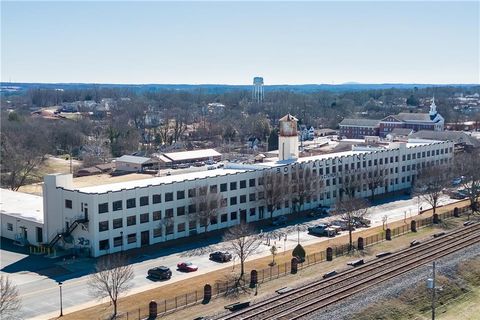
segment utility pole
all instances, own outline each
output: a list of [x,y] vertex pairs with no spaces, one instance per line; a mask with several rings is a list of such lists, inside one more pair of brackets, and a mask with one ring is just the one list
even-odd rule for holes
[[432,290],[432,301],[431,305],[432,313],[432,320],[435,320],[435,308],[436,292],[437,288],[436,287],[436,278],[435,261],[433,261],[433,266],[432,271],[433,275],[432,278],[427,279],[427,288]]
[[435,309],[436,291],[436,278],[435,280],[436,274],[435,265],[435,261],[433,261],[433,280],[432,297],[432,320],[435,320]]

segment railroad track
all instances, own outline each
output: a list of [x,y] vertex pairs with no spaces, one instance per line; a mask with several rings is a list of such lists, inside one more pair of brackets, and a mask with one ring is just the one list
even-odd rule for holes
[[440,237],[431,239],[411,248],[405,249],[386,257],[373,260],[362,266],[354,268],[327,279],[323,279],[281,295],[260,302],[240,311],[221,317],[221,319],[297,319],[350,296],[363,290],[420,266],[478,242],[480,238],[480,224],[476,223],[467,227],[457,229]]

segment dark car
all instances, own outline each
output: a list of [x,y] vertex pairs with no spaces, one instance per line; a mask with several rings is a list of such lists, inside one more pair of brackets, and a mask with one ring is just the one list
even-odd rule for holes
[[166,279],[170,279],[172,275],[172,274],[171,270],[168,267],[162,266],[154,268],[148,270],[148,277],[155,279],[161,279],[159,280]]
[[286,216],[277,216],[279,217],[275,217],[272,222],[272,225],[277,226],[284,225],[286,224],[288,219],[287,218]]
[[214,252],[209,255],[210,259],[210,260],[214,261],[223,262],[227,262],[231,260],[232,259],[232,255],[228,252],[224,252],[216,251],[218,252]]

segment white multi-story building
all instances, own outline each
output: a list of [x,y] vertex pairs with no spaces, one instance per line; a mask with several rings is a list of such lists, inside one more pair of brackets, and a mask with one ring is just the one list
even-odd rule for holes
[[[410,188],[418,169],[431,164],[435,165],[451,163],[453,159],[453,143],[427,140],[410,140],[402,143],[391,143],[383,147],[354,149],[350,151],[301,158],[286,145],[283,159],[256,164],[227,164],[224,168],[118,183],[76,188],[71,174],[48,175],[44,178],[43,207],[38,210],[43,217],[30,226],[43,235],[27,237],[30,244],[83,248],[89,249],[92,256],[97,256],[189,236],[204,232],[204,228],[194,216],[196,197],[201,190],[220,194],[217,213],[210,220],[207,231],[226,228],[243,222],[247,223],[270,218],[265,199],[263,182],[266,171],[288,177],[299,170],[309,168],[312,180],[319,181],[322,187],[305,201],[304,209],[332,205],[342,197],[342,186],[346,176],[356,175],[359,180],[372,168],[379,168],[384,174],[384,181],[375,190],[376,194],[395,192]],[[2,236],[11,238],[10,232],[16,219],[23,219],[19,208],[14,215],[12,206],[20,206],[20,203],[9,203],[8,193],[2,191],[2,205],[7,205],[2,210]],[[273,216],[292,213],[292,201],[287,195],[275,208]],[[371,195],[368,184],[364,182],[356,190],[355,197],[367,197]],[[29,224],[24,218],[22,224]],[[293,117],[286,120],[292,121]]]

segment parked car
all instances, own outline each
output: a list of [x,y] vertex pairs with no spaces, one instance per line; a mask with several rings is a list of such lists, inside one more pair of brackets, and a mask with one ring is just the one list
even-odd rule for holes
[[455,191],[450,193],[450,197],[451,199],[455,199],[460,200],[465,198],[468,196],[463,192],[459,191]]
[[170,269],[168,267],[164,266],[159,266],[161,267],[156,267],[148,270],[148,276],[149,278],[162,280],[163,279],[170,279],[172,275],[172,273]]
[[279,217],[275,217],[272,222],[272,225],[277,226],[281,225],[285,225],[286,224],[288,219],[287,218],[286,216],[277,216]]
[[232,255],[228,252],[225,252],[218,251],[211,253],[209,256],[210,260],[214,261],[223,262],[227,262],[231,260],[232,259]]
[[354,221],[355,227],[359,228],[362,227],[370,227],[371,223],[372,222],[368,219],[361,217],[357,218],[355,218]]
[[216,163],[215,161],[211,160],[207,160],[206,159],[205,164],[210,165],[212,165]]
[[327,224],[321,224],[311,227],[308,228],[308,232],[313,235],[321,236],[325,235],[325,229],[326,229],[330,226]]
[[[332,221],[332,226],[336,226],[340,227],[342,231],[348,231],[348,225],[346,221],[341,220],[337,220],[333,222]],[[352,226],[352,230],[355,230],[355,226]]]
[[197,271],[199,267],[190,262],[180,262],[182,263],[178,263],[177,266],[178,270],[183,271],[190,272]]
[[204,162],[198,161],[196,162],[194,162],[194,166],[197,167],[199,167],[204,166]]

